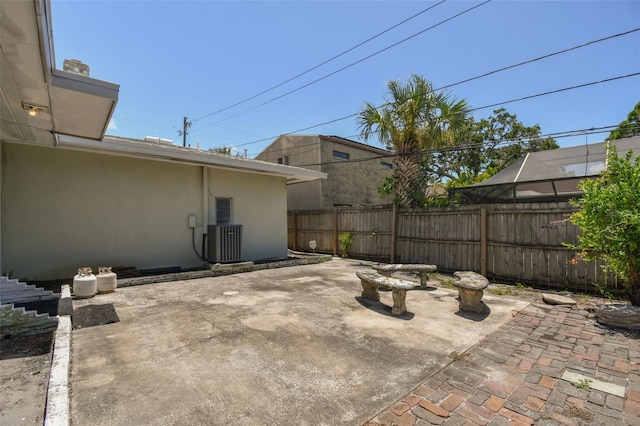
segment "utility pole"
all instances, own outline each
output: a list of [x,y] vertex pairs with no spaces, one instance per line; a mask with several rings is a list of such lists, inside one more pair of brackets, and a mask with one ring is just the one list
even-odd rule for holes
[[186,147],[186,139],[189,132],[188,129],[191,127],[192,123],[188,120],[186,116],[183,119],[183,130],[178,132],[179,135],[183,136],[183,147]]

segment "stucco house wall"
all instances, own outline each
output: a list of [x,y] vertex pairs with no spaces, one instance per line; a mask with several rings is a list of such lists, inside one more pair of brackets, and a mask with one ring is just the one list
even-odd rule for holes
[[311,182],[305,182],[288,185],[287,192],[287,205],[289,210],[317,209],[322,207],[322,183],[319,181],[315,181]]
[[[320,139],[313,136],[309,137],[298,135],[282,135],[275,140],[270,146],[255,158],[258,160],[307,168],[311,170],[322,171],[321,160]],[[313,181],[309,182],[301,182],[288,185],[287,194],[287,204],[289,209],[313,209],[322,207],[322,182],[318,181]]]
[[[22,279],[41,280],[72,277],[79,266],[135,266],[141,269],[180,266],[184,268],[201,266],[202,262],[193,251],[192,230],[188,226],[188,215],[197,215],[196,248],[200,253],[203,229],[203,167],[199,166],[8,143],[2,143],[1,245],[3,273]],[[215,224],[215,197],[232,197],[232,221],[243,226],[243,256],[247,261],[269,257],[286,257],[286,178],[211,168],[207,168],[208,184],[208,223]]]
[[[323,207],[391,204],[392,197],[381,197],[378,192],[378,188],[385,177],[391,177],[393,172],[392,168],[392,158],[384,156],[380,153],[364,150],[359,147],[328,140],[321,144],[321,155],[323,166],[322,170],[330,177],[322,185],[322,193]],[[334,156],[335,151],[348,155],[349,159],[344,159]]]
[[[288,210],[327,208],[337,206],[359,206],[389,204],[393,201],[391,197],[380,197],[377,190],[384,178],[392,176],[392,156],[390,152],[336,136],[314,135],[281,135],[255,159],[271,162],[285,162],[290,165],[325,172],[328,176],[326,180],[292,184],[288,185]],[[349,159],[334,156],[334,152],[345,154]]]
[[243,225],[243,259],[253,261],[268,258],[287,258],[287,232],[286,179],[281,177],[257,175],[219,169],[209,168],[208,173],[209,190],[208,203],[208,224],[215,224],[215,197],[232,198],[232,223]]

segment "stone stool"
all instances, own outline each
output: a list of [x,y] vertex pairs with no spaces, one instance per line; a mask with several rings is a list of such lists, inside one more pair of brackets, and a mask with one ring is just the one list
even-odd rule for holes
[[470,271],[459,271],[454,273],[455,280],[454,285],[459,290],[459,310],[481,313],[485,310],[481,302],[483,295],[483,291],[488,285],[488,280],[480,274]]

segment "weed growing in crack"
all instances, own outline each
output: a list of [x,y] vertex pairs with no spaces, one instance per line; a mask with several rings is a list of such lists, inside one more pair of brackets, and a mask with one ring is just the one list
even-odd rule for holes
[[591,389],[590,384],[591,380],[589,379],[579,379],[579,380],[575,382],[571,382],[572,385],[578,388],[589,391]]

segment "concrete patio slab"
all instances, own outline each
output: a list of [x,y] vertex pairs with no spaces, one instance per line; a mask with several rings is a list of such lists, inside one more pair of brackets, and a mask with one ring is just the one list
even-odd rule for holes
[[463,352],[507,321],[528,303],[486,295],[484,301],[491,311],[483,314],[458,313],[457,291],[444,289],[417,289],[407,293],[407,313],[398,317],[391,315],[391,292],[381,292],[381,302],[360,299],[362,288],[355,272],[370,267],[369,263],[355,260],[335,259],[321,264],[259,271],[226,276],[124,288],[90,299],[74,300],[74,308],[95,304],[113,304],[120,322],[74,330],[72,334],[71,401],[71,422],[78,425],[205,424],[245,425],[314,425],[361,424],[407,393],[427,377],[452,360],[449,356],[452,352]]

